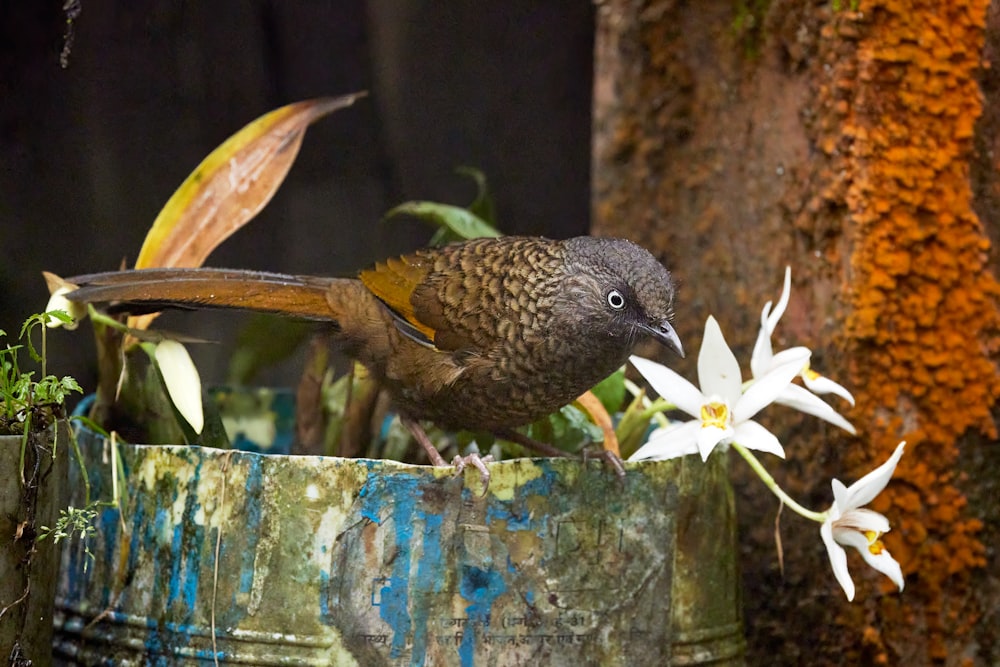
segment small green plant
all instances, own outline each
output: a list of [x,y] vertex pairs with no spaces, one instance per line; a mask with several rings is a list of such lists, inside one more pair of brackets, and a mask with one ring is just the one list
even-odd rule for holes
[[[23,343],[12,346],[8,343],[0,352],[0,434],[22,435],[19,472],[23,485],[25,481],[24,459],[27,447],[34,434],[42,433],[58,419],[66,416],[66,399],[72,392],[83,393],[76,379],[66,376],[59,378],[47,373],[47,328],[50,322],[57,320],[64,324],[71,322],[71,317],[63,311],[52,311],[33,315],[25,321],[18,336]],[[20,361],[20,353],[26,349],[31,359],[40,365],[41,378],[36,381],[34,371],[24,371]],[[36,329],[40,330],[41,345],[36,349],[31,336]],[[55,456],[58,442],[54,442],[51,454]],[[5,331],[0,330],[0,338],[7,335]]]
[[[43,488],[55,469],[59,434],[67,430],[55,426],[57,421],[66,419],[68,397],[74,392],[83,393],[75,378],[49,375],[47,365],[47,327],[55,323],[70,324],[73,319],[64,312],[54,310],[30,316],[22,325],[16,345],[5,341],[0,342],[0,435],[13,436],[20,441],[17,477],[13,477],[12,471],[2,471],[10,479],[19,479],[20,490],[17,511],[5,518],[17,525],[12,540],[4,545],[18,561],[23,583],[23,593],[13,602],[0,609],[0,617],[16,608],[26,604],[32,589],[32,570],[35,565],[36,548],[39,532],[36,525],[43,503]],[[71,433],[70,438],[79,459],[79,450]],[[0,329],[0,339],[7,338],[7,333]],[[38,365],[38,369],[26,369],[33,362]],[[35,337],[40,337],[39,346],[35,345]],[[78,522],[85,516],[78,516],[73,518]],[[23,359],[26,352],[31,361]]]
[[[65,415],[65,400],[72,392],[83,393],[76,379],[66,376],[61,378],[47,374],[47,326],[53,319],[65,323],[71,322],[70,316],[62,311],[51,311],[30,316],[22,326],[19,337],[25,343],[12,346],[8,343],[0,352],[0,430],[12,434],[30,432],[34,420],[42,418],[46,426],[56,417]],[[24,349],[41,368],[41,379],[34,380],[34,371],[25,372],[21,367],[19,353]],[[35,328],[40,330],[41,342],[40,349],[35,347],[31,337]],[[5,331],[0,330],[0,338],[7,335]]]
[[[20,329],[18,345],[7,343],[0,351],[0,435],[21,435],[19,473],[28,506],[37,488],[36,474],[26,476],[25,461],[29,445],[36,448],[35,460],[40,461],[43,455],[56,457],[58,441],[54,439],[51,451],[47,451],[46,438],[41,437],[57,419],[66,419],[66,401],[72,393],[83,393],[76,379],[68,376],[58,377],[47,372],[47,330],[51,323],[72,324],[73,318],[64,311],[54,310],[30,316]],[[55,542],[78,534],[83,541],[87,555],[94,558],[85,540],[95,532],[93,525],[100,507],[117,505],[119,499],[117,491],[120,466],[116,446],[112,448],[115,488],[114,501],[91,501],[89,479],[74,432],[70,430],[70,443],[79,466],[85,491],[85,506],[81,508],[70,507],[60,510],[61,514],[54,527],[41,526],[36,533],[39,541],[52,537]],[[20,356],[25,352],[39,365],[40,378],[35,380],[35,371],[26,371]],[[73,417],[78,420],[108,436],[97,425],[82,417]],[[33,339],[36,332],[40,341],[37,347]],[[6,331],[0,330],[0,338],[7,336]],[[33,509],[28,516],[34,517]]]
[[84,508],[76,508],[72,506],[60,510],[60,516],[57,520],[55,526],[51,528],[43,526],[39,529],[38,542],[51,536],[56,543],[65,538],[72,538],[74,533],[78,534],[83,544],[86,555],[93,561],[94,557],[86,539],[96,532],[94,525],[98,512],[98,507],[110,504],[97,501],[93,501]]

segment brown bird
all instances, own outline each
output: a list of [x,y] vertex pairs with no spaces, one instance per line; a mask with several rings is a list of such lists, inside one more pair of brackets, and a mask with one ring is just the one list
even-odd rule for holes
[[[286,275],[239,270],[205,269],[150,269],[93,274],[67,279],[80,288],[66,296],[77,302],[108,303],[110,312],[146,313],[168,308],[237,308],[332,322],[338,342],[349,356],[362,363],[388,391],[400,415],[436,465],[447,465],[415,420],[428,420],[450,429],[484,430],[534,447],[512,430],[563,407],[623,365],[639,340],[650,336],[683,356],[681,343],[671,324],[675,289],[669,272],[645,249],[622,239],[582,237],[559,241],[530,236],[474,240],[426,249],[380,263],[360,273],[358,279]],[[470,461],[485,471],[478,458]]]

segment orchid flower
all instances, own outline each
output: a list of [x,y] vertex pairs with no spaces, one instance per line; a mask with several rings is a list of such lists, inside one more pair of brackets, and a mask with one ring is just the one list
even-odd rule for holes
[[[806,388],[790,383],[784,389],[775,402],[815,416],[854,434],[856,430],[848,421],[828,404],[820,399],[815,394],[833,393],[845,399],[853,406],[854,398],[846,388],[830,379],[821,375],[805,363],[798,374],[802,379]],[[754,378],[762,377],[773,367],[787,362],[789,349],[774,354],[772,347],[771,338],[779,320],[784,313],[790,297],[791,274],[790,267],[786,267],[783,290],[778,302],[771,312],[772,302],[768,301],[763,308],[761,316],[761,326],[751,358],[751,372]]]
[[641,357],[631,356],[631,362],[661,396],[695,419],[677,426],[658,429],[650,436],[649,441],[631,456],[628,460],[668,459],[698,452],[705,461],[716,446],[737,442],[745,447],[785,457],[783,449],[777,438],[761,425],[750,418],[775,400],[808,360],[809,352],[806,348],[795,348],[786,351],[785,362],[772,368],[743,391],[740,368],[733,353],[727,344],[716,320],[710,316],[706,322],[704,336],[698,360],[699,389],[671,369]]
[[903,453],[905,442],[901,442],[886,462],[847,488],[837,478],[832,481],[834,500],[820,531],[828,553],[835,576],[844,590],[849,601],[854,599],[855,587],[848,571],[845,546],[855,547],[869,565],[887,576],[903,591],[904,583],[901,567],[885,548],[880,537],[891,529],[886,516],[862,507],[873,500],[888,484]]

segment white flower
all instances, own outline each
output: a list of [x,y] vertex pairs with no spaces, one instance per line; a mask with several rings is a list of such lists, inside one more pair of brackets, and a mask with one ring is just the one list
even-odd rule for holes
[[194,364],[184,346],[179,342],[167,339],[157,344],[154,353],[155,359],[170,398],[177,410],[197,434],[201,434],[204,424],[200,377]]
[[826,546],[835,576],[845,592],[849,601],[854,599],[855,587],[848,571],[846,553],[843,546],[850,546],[856,548],[867,563],[890,578],[901,591],[905,588],[900,564],[892,558],[879,538],[891,528],[885,516],[862,507],[872,501],[888,484],[903,453],[905,442],[901,442],[891,457],[879,467],[847,488],[838,480],[834,479],[832,483],[834,502],[827,513],[827,518],[821,527],[821,536]]
[[[802,367],[799,374],[807,388],[790,383],[774,401],[820,418],[853,434],[856,432],[853,426],[828,404],[818,398],[815,394],[834,393],[854,405],[854,398],[845,387],[811,369],[807,361]],[[761,326],[751,358],[751,372],[754,378],[761,377],[776,365],[781,365],[788,361],[787,350],[776,353],[772,350],[771,337],[789,302],[791,278],[790,267],[786,267],[783,290],[778,302],[771,312],[772,302],[768,301],[763,308],[761,316]]]
[[785,363],[777,365],[752,383],[744,393],[738,362],[727,344],[715,319],[710,316],[707,321],[698,360],[699,389],[675,372],[659,364],[637,356],[631,357],[631,362],[661,396],[695,419],[675,427],[655,430],[647,443],[631,456],[629,460],[668,459],[699,452],[705,461],[716,445],[737,442],[745,447],[784,456],[783,448],[775,436],[751,418],[774,400],[799,372],[808,359],[810,353],[805,347],[786,350]]

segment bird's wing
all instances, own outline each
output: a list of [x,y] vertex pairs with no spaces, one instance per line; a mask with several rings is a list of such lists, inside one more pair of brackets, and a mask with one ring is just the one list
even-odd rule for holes
[[504,239],[485,239],[478,241],[423,250],[379,263],[359,275],[362,282],[391,312],[400,331],[416,341],[443,351],[479,354],[493,348],[501,331],[499,321],[507,316],[504,291],[501,284],[503,271],[509,270]]
[[399,330],[417,342],[429,346],[434,346],[436,333],[434,328],[421,320],[416,313],[412,299],[414,291],[423,284],[432,268],[432,263],[419,255],[408,255],[397,258],[390,258],[369,269],[360,272],[359,277],[363,284],[389,309]]

